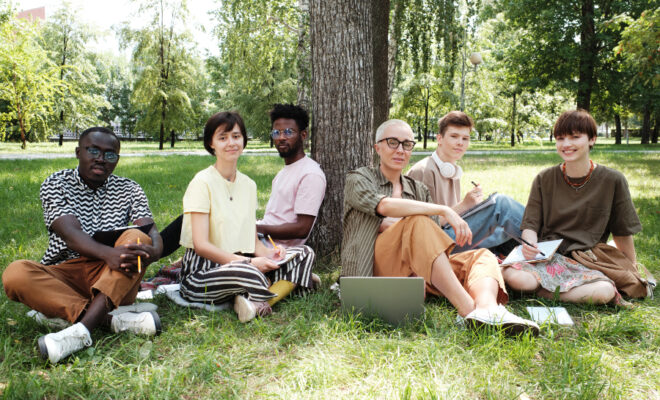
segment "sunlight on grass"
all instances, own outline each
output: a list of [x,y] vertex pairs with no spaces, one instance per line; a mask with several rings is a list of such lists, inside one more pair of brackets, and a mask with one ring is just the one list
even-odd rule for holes
[[[37,337],[49,331],[25,316],[26,306],[0,298],[0,397],[22,399],[61,398],[122,398],[341,399],[345,398],[458,399],[517,399],[523,393],[534,399],[641,399],[660,398],[660,301],[656,298],[637,302],[633,310],[585,305],[579,306],[511,294],[510,308],[521,316],[528,305],[565,305],[576,323],[575,328],[544,327],[540,338],[509,339],[494,331],[472,332],[455,326],[456,312],[445,299],[428,298],[424,318],[396,329],[379,320],[341,314],[337,296],[327,288],[339,277],[337,256],[318,260],[316,268],[324,283],[321,290],[304,298],[293,298],[276,305],[272,316],[241,325],[232,311],[210,312],[180,308],[162,297],[154,299],[164,325],[163,335],[153,338],[99,331],[93,333],[94,346],[53,367],[38,358]],[[0,200],[4,206],[0,219],[0,271],[15,259],[40,259],[48,241],[38,196],[40,184],[51,172],[76,166],[75,158],[58,160],[0,161]],[[625,172],[644,230],[635,236],[639,260],[660,277],[660,179],[660,153],[613,153],[596,149],[593,160]],[[123,157],[115,172],[140,182],[146,193],[157,224],[161,228],[181,213],[181,199],[193,175],[213,163],[212,156],[178,156]],[[469,190],[469,180],[481,183],[486,194],[498,190],[525,204],[533,177],[542,169],[559,163],[556,153],[521,153],[509,154],[467,155],[461,163],[465,171],[463,191]],[[238,169],[256,181],[259,191],[259,216],[263,215],[273,176],[284,164],[278,156],[241,157]],[[149,268],[149,276],[169,260],[164,260]],[[183,254],[180,249],[170,260]]]

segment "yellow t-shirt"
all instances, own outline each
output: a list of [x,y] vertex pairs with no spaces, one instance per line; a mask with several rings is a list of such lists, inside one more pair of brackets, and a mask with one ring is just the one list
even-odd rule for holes
[[180,244],[187,248],[194,248],[192,239],[191,212],[209,213],[209,241],[222,250],[232,253],[238,252],[247,253],[254,253],[255,249],[257,197],[255,182],[237,170],[235,182],[226,181],[213,165],[196,174],[189,184],[183,199],[183,208],[184,214]]

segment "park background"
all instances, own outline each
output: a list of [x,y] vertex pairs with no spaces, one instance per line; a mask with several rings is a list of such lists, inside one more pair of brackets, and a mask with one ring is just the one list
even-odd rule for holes
[[[317,268],[325,282],[321,290],[305,299],[292,299],[277,306],[275,315],[243,326],[232,314],[185,310],[157,298],[166,331],[156,339],[96,332],[93,347],[53,367],[37,358],[36,338],[48,331],[25,317],[26,308],[0,296],[0,396],[7,398],[408,398],[660,398],[658,300],[645,299],[628,311],[611,307],[567,306],[577,323],[574,329],[545,328],[539,339],[509,340],[493,332],[475,333],[456,327],[454,308],[440,299],[430,299],[424,319],[397,330],[379,321],[340,315],[337,297],[327,288],[339,275],[338,251],[343,181],[346,171],[372,162],[373,129],[387,117],[401,118],[411,123],[419,141],[413,161],[434,148],[433,137],[438,118],[451,109],[464,109],[477,122],[470,153],[462,163],[469,179],[484,183],[485,190],[505,192],[525,204],[531,181],[538,171],[559,162],[549,132],[560,111],[578,106],[590,110],[601,126],[593,160],[623,171],[645,230],[635,237],[640,261],[659,276],[660,189],[657,176],[660,154],[657,150],[660,14],[655,2],[578,0],[548,2],[533,0],[505,1],[398,0],[348,1],[211,1],[201,17],[198,2],[164,1],[116,1],[129,15],[106,28],[83,17],[100,2],[71,2],[45,8],[42,19],[16,18],[18,3],[2,2],[0,17],[0,205],[0,270],[15,258],[40,259],[47,243],[38,196],[39,185],[50,173],[77,165],[73,156],[76,134],[92,125],[112,126],[122,137],[122,158],[115,173],[137,180],[145,189],[158,226],[163,227],[180,213],[182,195],[193,174],[213,162],[198,140],[207,117],[218,110],[233,109],[242,113],[252,138],[238,168],[257,181],[261,216],[273,176],[283,165],[268,143],[268,110],[276,101],[303,104],[313,114],[309,153],[323,165],[330,186],[311,242],[320,254]],[[512,308],[520,315],[529,304],[565,305],[512,294]]]

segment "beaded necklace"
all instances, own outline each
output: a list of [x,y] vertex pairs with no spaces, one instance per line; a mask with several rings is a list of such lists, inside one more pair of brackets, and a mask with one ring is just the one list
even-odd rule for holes
[[576,190],[576,192],[583,187],[588,183],[590,179],[595,166],[592,160],[589,160],[590,164],[590,168],[588,173],[581,182],[571,182],[568,177],[566,173],[566,162],[563,163],[561,168],[563,177],[565,182],[570,186]]

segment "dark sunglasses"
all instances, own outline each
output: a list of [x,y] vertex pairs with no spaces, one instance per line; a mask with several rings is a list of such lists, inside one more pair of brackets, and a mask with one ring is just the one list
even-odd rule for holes
[[393,149],[397,149],[399,146],[400,143],[405,151],[411,151],[414,147],[416,143],[415,141],[407,140],[401,141],[395,138],[391,137],[389,138],[385,138],[378,141],[378,143],[383,142],[381,141],[386,141],[389,148]]

